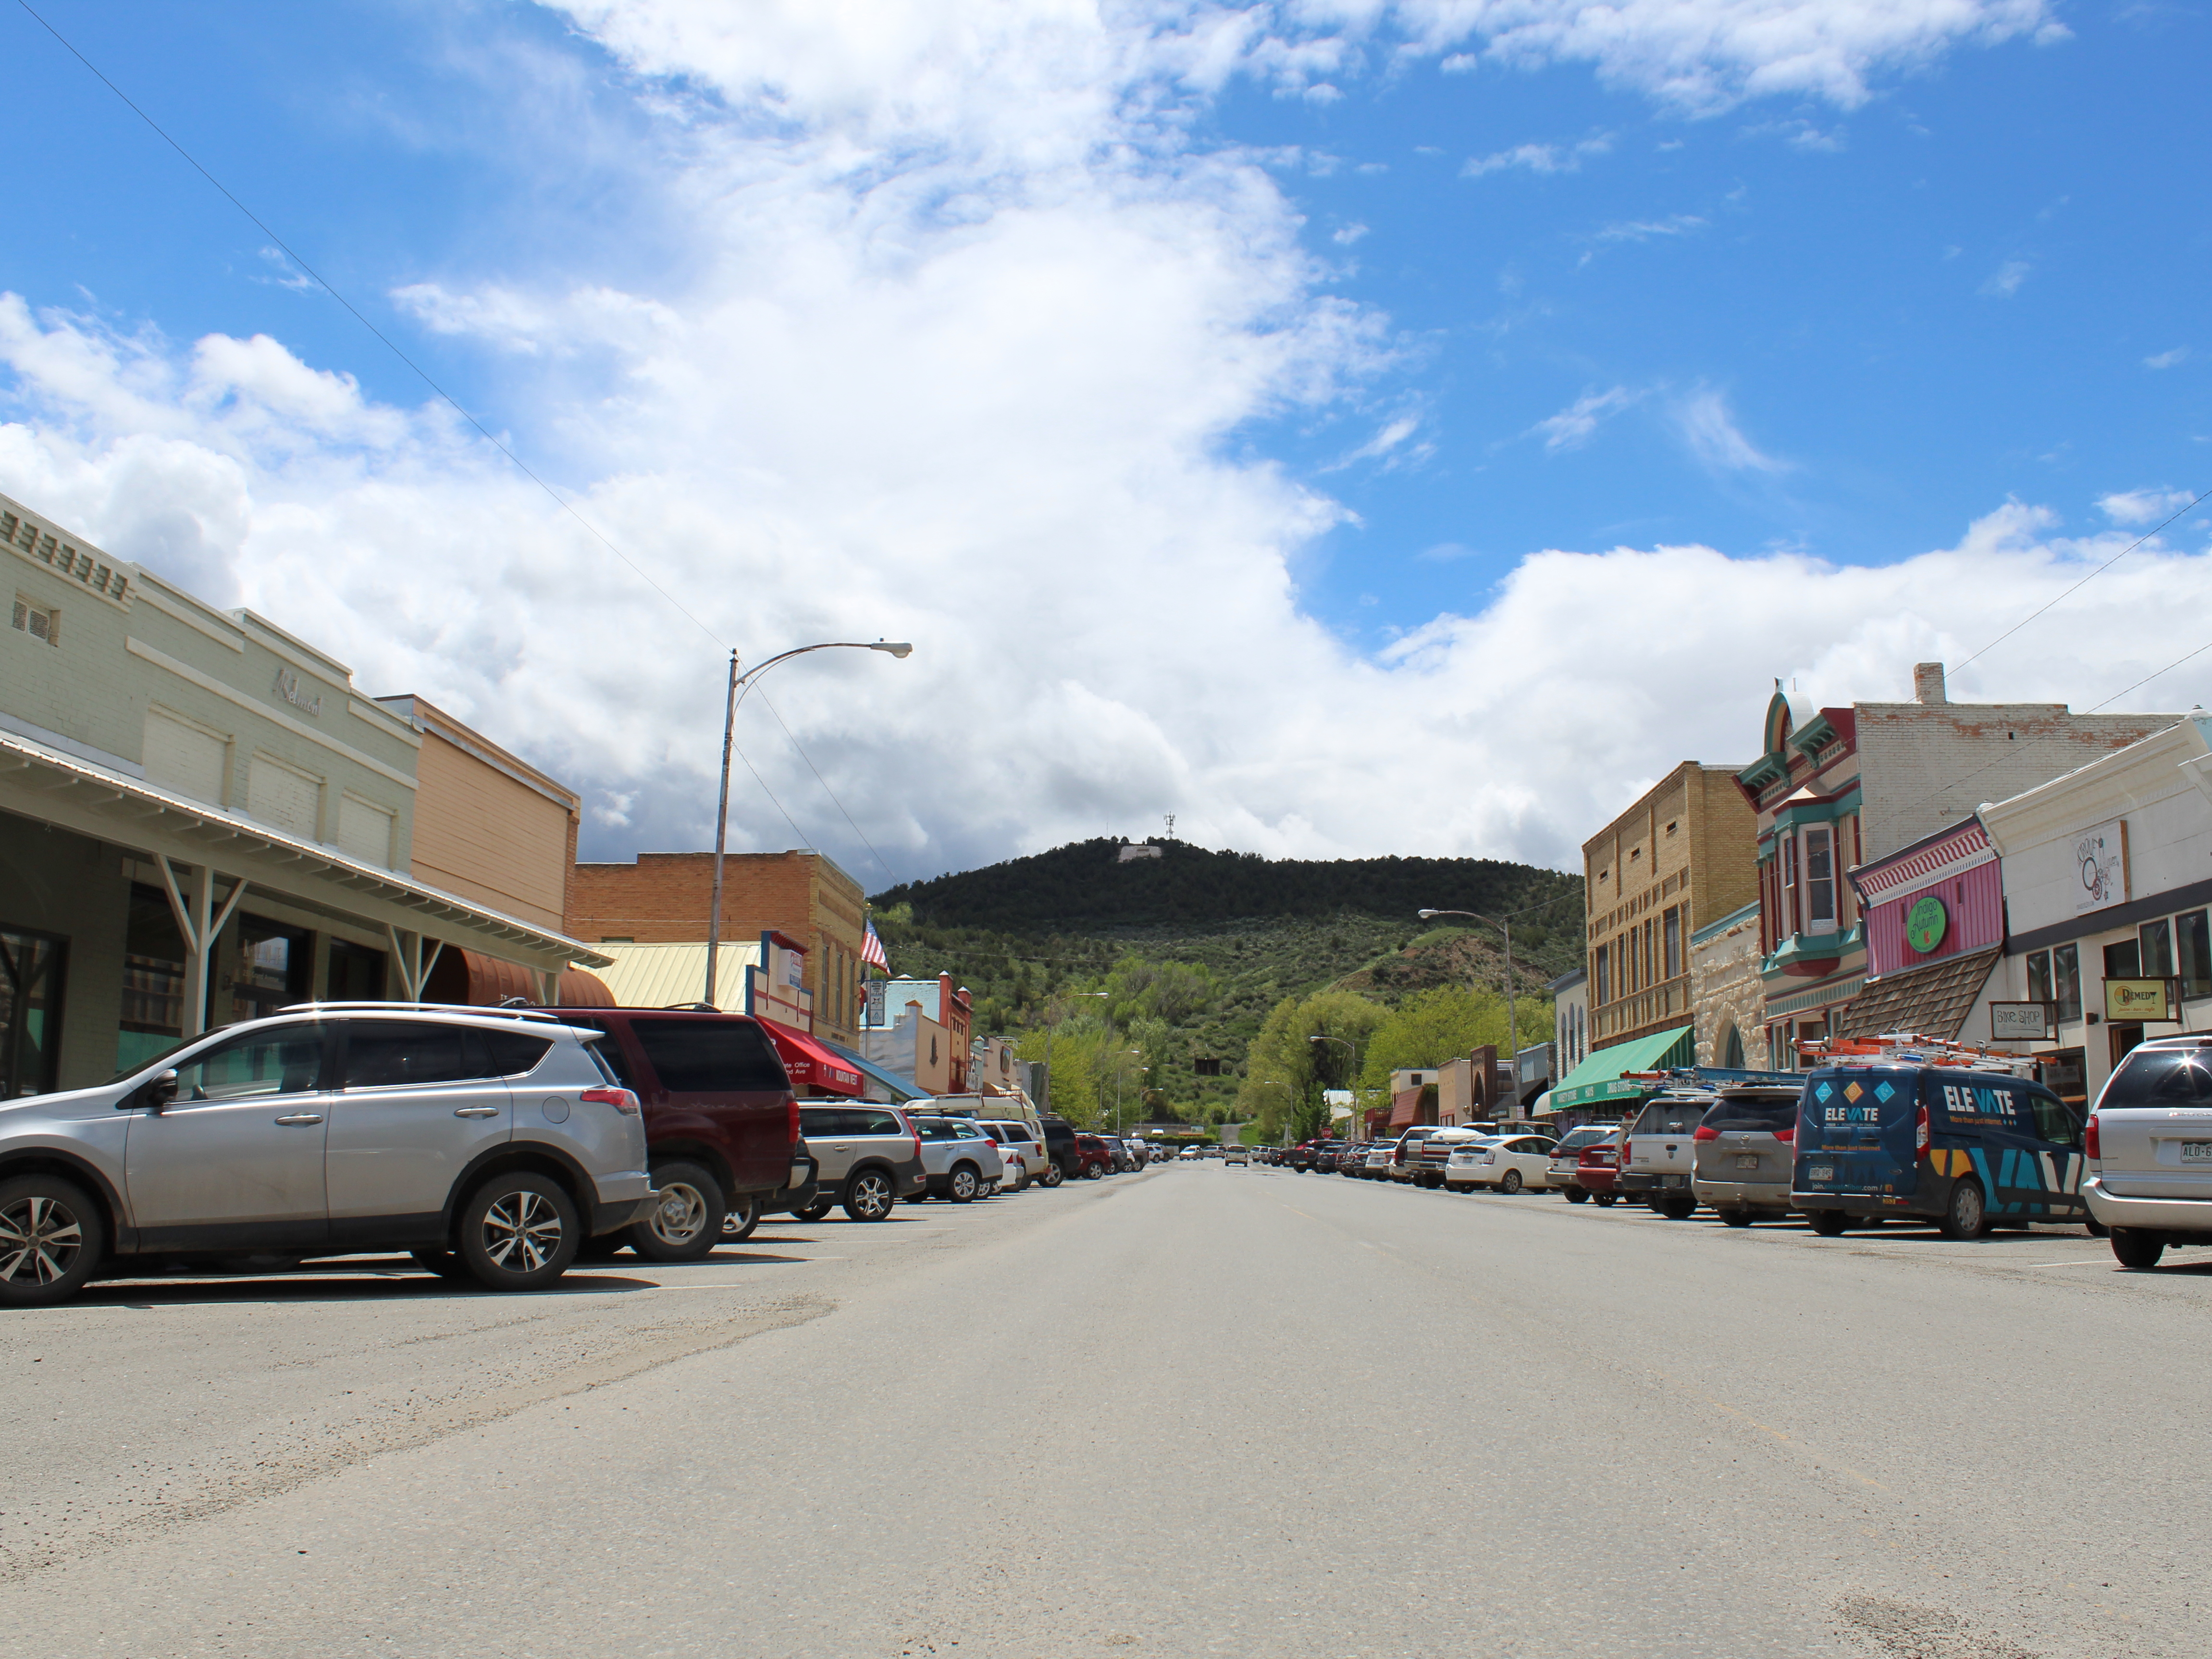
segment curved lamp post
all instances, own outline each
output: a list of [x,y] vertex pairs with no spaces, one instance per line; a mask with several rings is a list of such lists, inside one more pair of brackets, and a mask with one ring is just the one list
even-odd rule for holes
[[721,915],[726,834],[726,817],[735,712],[758,678],[769,669],[793,658],[827,648],[863,648],[903,659],[914,649],[909,642],[827,641],[786,651],[740,674],[738,653],[731,652],[722,750],[705,980],[705,1002],[716,1007],[717,958]]

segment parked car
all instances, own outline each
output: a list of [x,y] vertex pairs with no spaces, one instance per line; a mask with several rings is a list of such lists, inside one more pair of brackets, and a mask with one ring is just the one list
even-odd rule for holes
[[1575,1184],[1601,1207],[1609,1207],[1617,1201],[1618,1164],[1620,1133],[1617,1127],[1598,1141],[1585,1145],[1578,1153]]
[[2092,1216],[2109,1231],[2113,1254],[2124,1267],[2153,1268],[2169,1246],[2212,1244],[2212,1038],[2153,1038],[2130,1052],[2107,1080],[2088,1121],[2085,1148],[2089,1172],[2080,1190]]
[[1391,1179],[1398,1143],[1394,1139],[1380,1139],[1369,1144],[1358,1174],[1364,1180],[1387,1180]]
[[842,1206],[848,1218],[857,1222],[881,1222],[892,1214],[897,1200],[926,1190],[927,1180],[920,1133],[897,1108],[867,1103],[808,1102],[799,1107],[801,1128],[810,1152],[819,1160],[819,1197],[799,1218],[811,1222],[822,1219],[833,1206]]
[[1902,1214],[1936,1219],[1948,1237],[1972,1240],[1984,1236],[1997,1218],[2021,1226],[2031,1220],[2081,1221],[2091,1215],[2078,1190],[2086,1168],[2081,1122],[2056,1094],[2043,1085],[2009,1074],[1936,1062],[1902,1048],[1893,1054],[1823,1066],[1808,1073],[1798,1110],[1790,1201],[1816,1233],[1834,1237],[1853,1222]]
[[1693,1131],[1692,1184],[1696,1200],[1709,1206],[1730,1227],[1745,1227],[1761,1218],[1780,1220],[1791,1213],[1790,1195],[1799,1089],[1785,1087],[1723,1088]]
[[1200,1155],[1199,1149],[1195,1147],[1185,1147],[1178,1156],[1178,1161],[1199,1161]]
[[920,1138],[925,1179],[923,1190],[910,1196],[909,1202],[939,1196],[963,1205],[993,1192],[1004,1173],[1003,1158],[976,1121],[968,1118],[915,1115],[910,1120]]
[[1247,1148],[1238,1146],[1224,1149],[1223,1161],[1224,1165],[1234,1164],[1249,1167],[1250,1155]]
[[1489,1139],[1492,1133],[1486,1125],[1481,1128],[1457,1126],[1440,1126],[1431,1128],[1425,1137],[1412,1143],[1403,1163],[1414,1186],[1431,1189],[1442,1188],[1452,1153],[1474,1142]]
[[1077,1132],[1065,1119],[1048,1114],[1041,1117],[1048,1165],[1041,1179],[1048,1189],[1056,1188],[1065,1180],[1081,1174],[1081,1158],[1076,1144]]
[[721,1236],[722,1243],[740,1243],[750,1237],[763,1220],[770,1215],[787,1214],[801,1218],[819,1201],[818,1164],[801,1140],[794,1150],[792,1185],[772,1196],[772,1201],[743,1200],[725,1212]]
[[1696,1211],[1697,1200],[1691,1184],[1695,1129],[1714,1099],[1711,1092],[1679,1092],[1669,1090],[1654,1096],[1630,1117],[1621,1141],[1616,1190],[1626,1196],[1644,1200],[1656,1212],[1673,1219],[1686,1219]]
[[151,1270],[178,1256],[296,1259],[374,1250],[408,1250],[429,1271],[503,1290],[542,1290],[562,1276],[586,1237],[619,1231],[656,1207],[640,1103],[594,1054],[599,1036],[551,1019],[380,1004],[300,1008],[195,1037],[101,1087],[16,1098],[0,1107],[0,1306],[56,1303],[76,1293],[96,1273]]
[[601,1259],[627,1244],[648,1260],[672,1263],[699,1260],[726,1237],[725,1217],[734,1212],[748,1233],[763,1206],[790,1207],[787,1194],[799,1166],[795,1153],[800,1133],[796,1097],[771,1041],[750,1016],[706,1010],[572,1008],[544,1011],[565,1024],[607,1034],[597,1048],[622,1085],[641,1099],[653,1180],[662,1196],[655,1211],[619,1238],[595,1240],[589,1254]]
[[1079,1168],[1073,1172],[1084,1179],[1096,1180],[1114,1172],[1113,1152],[1103,1138],[1094,1134],[1078,1133],[1074,1138]]
[[1414,1126],[1405,1130],[1393,1144],[1391,1161],[1386,1172],[1390,1180],[1412,1183],[1419,1167],[1418,1159],[1419,1143],[1437,1133],[1437,1126]]
[[1581,1152],[1586,1147],[1599,1143],[1617,1132],[1619,1124],[1585,1124],[1568,1130],[1554,1148],[1547,1171],[1547,1187],[1562,1192],[1571,1203],[1586,1202],[1591,1195],[1578,1179]]
[[1033,1127],[1021,1121],[978,1121],[978,1125],[1000,1156],[1006,1172],[1000,1177],[1002,1188],[1014,1192],[1024,1191],[1032,1181],[1038,1179],[1046,1163],[1042,1144]]
[[1547,1188],[1552,1155],[1557,1144],[1549,1135],[1522,1134],[1507,1137],[1490,1137],[1454,1152],[1447,1174],[1447,1183],[1463,1186],[1469,1190],[1484,1188],[1509,1195],[1525,1189],[1544,1190]]

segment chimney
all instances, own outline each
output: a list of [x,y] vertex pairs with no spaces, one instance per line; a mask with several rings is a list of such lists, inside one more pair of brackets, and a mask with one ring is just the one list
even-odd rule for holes
[[1915,664],[1913,673],[1915,701],[1924,705],[1941,705],[1948,703],[1944,665],[1940,662]]

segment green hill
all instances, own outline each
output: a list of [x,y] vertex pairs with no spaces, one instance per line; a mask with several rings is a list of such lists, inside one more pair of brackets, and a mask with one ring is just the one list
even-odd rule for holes
[[[950,973],[975,997],[980,1030],[1011,1034],[1039,1029],[1057,1014],[1072,1029],[1112,1009],[1117,1033],[1144,1043],[1159,1108],[1196,1117],[1224,1112],[1234,1097],[1247,1046],[1277,1002],[1336,984],[1387,1004],[1436,984],[1503,986],[1498,931],[1455,918],[1445,927],[1418,919],[1419,908],[1516,913],[1513,938],[1516,992],[1540,998],[1546,981],[1582,962],[1582,880],[1573,875],[1494,860],[1394,858],[1336,861],[1276,860],[1164,842],[1159,857],[1119,862],[1123,840],[1098,839],[927,882],[904,884],[874,896],[877,922],[895,974]],[[1158,969],[1180,963],[1175,995],[1164,995]],[[1111,1000],[1071,999],[1068,993],[1103,988]]]

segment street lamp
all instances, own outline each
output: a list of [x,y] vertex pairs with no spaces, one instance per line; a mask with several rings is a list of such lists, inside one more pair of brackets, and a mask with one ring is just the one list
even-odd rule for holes
[[830,648],[864,648],[904,659],[914,648],[909,642],[826,641],[787,651],[771,658],[741,675],[738,671],[739,656],[736,649],[731,652],[722,750],[705,980],[705,1002],[716,1007],[716,963],[721,921],[727,809],[735,712],[758,678],[772,667],[797,656]]

